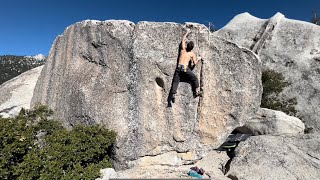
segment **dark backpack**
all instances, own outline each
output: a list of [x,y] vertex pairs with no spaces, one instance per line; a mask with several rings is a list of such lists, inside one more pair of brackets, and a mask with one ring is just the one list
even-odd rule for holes
[[192,170],[193,170],[199,174],[202,175],[206,172],[201,168],[200,169],[196,166],[194,167],[189,168]]

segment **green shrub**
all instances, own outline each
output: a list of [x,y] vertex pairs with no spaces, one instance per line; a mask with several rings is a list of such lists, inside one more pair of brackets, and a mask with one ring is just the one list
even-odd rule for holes
[[51,110],[44,106],[37,106],[36,110],[21,110],[20,114],[15,118],[0,118],[1,127],[0,128],[0,178],[3,179],[93,179],[99,177],[99,169],[113,166],[109,160],[108,151],[110,147],[115,141],[116,136],[115,132],[103,128],[96,125],[90,126],[79,125],[70,130],[65,129],[58,121],[48,120],[48,116],[52,114]]
[[285,87],[286,87],[291,84],[287,82],[281,73],[278,73],[273,70],[266,70],[262,72],[262,79],[263,91],[261,103],[261,107],[267,108],[269,109],[278,110],[284,112],[289,115],[296,116],[297,114],[297,110],[296,112],[295,106],[297,102],[296,98],[288,98],[284,97],[281,93]]
[[27,118],[33,121],[40,120],[47,120],[52,114],[53,116],[53,111],[46,106],[39,104],[38,105],[37,104],[33,110],[27,110],[22,108],[18,116],[18,118]]
[[28,120],[22,119],[12,119],[0,118],[0,124],[1,122],[0,131],[0,179],[15,179],[16,177],[14,174],[14,169],[19,163],[23,162],[24,157],[30,150],[33,146],[34,138],[34,132],[32,128],[26,125]]
[[281,73],[278,73],[273,70],[266,70],[262,72],[262,76],[263,92],[263,97],[267,97],[266,96],[271,94],[274,93],[277,95],[283,91],[283,89],[289,85],[290,84],[286,81]]

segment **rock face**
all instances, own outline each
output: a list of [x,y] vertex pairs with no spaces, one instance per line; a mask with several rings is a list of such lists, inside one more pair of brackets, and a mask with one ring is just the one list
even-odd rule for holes
[[224,27],[213,34],[233,42],[239,45],[250,49],[259,55],[263,64],[263,69],[271,69],[283,74],[287,80],[291,83],[288,87],[284,89],[283,95],[287,98],[297,98],[296,110],[298,111],[297,115],[303,119],[308,127],[313,127],[315,131],[320,131],[320,113],[319,109],[320,103],[320,38],[320,26],[305,22],[287,19],[282,14],[278,13],[270,19],[259,19],[254,17],[247,13],[244,13],[237,16]]
[[257,136],[249,138],[247,141],[240,143],[236,151],[236,156],[232,161],[230,170],[227,174],[227,176],[244,180],[252,180],[261,179],[265,180],[270,179],[278,180],[285,179],[291,180],[302,179],[319,179],[320,175],[320,134],[307,134],[309,135],[287,137],[283,136]]
[[[55,40],[42,72],[37,83],[31,104],[41,103],[48,105],[55,113],[55,117],[62,120],[66,126],[72,126],[79,123],[90,124],[101,124],[116,131],[119,135],[114,149],[115,167],[121,169],[133,166],[136,159],[146,156],[152,156],[171,151],[184,152],[193,152],[193,158],[198,159],[211,149],[218,146],[233,129],[244,124],[246,120],[255,114],[260,104],[262,88],[261,81],[261,61],[250,51],[210,34],[207,28],[203,25],[189,23],[184,25],[173,23],[140,22],[136,24],[128,21],[83,21],[67,28],[64,33]],[[188,38],[196,43],[195,50],[205,59],[205,63],[197,65],[194,71],[200,79],[204,94],[201,99],[192,97],[191,85],[184,83],[180,83],[175,104],[170,108],[167,101],[177,60],[179,43],[187,27],[193,31]]]
[[303,122],[299,119],[295,117],[286,115],[286,114],[280,111],[277,111],[264,108],[261,108],[254,117],[250,120],[246,122],[244,126],[236,128],[236,131],[238,131],[242,133],[256,135],[269,135],[290,134],[303,134],[305,129],[305,126]]
[[43,66],[38,66],[40,67],[35,68],[23,73],[20,75],[0,85],[0,115],[4,117],[4,118],[11,117],[15,116],[16,115],[20,112],[21,108],[29,109],[35,86]]

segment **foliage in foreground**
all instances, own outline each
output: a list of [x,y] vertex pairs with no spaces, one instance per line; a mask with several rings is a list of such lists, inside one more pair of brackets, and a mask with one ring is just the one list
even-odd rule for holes
[[99,170],[102,168],[111,167],[112,165],[109,160],[108,150],[115,140],[116,136],[115,132],[103,128],[98,126],[87,126],[79,125],[70,130],[65,129],[59,122],[46,119],[53,113],[44,106],[39,106],[34,110],[22,110],[17,118],[0,118],[0,179],[93,179],[99,177]]

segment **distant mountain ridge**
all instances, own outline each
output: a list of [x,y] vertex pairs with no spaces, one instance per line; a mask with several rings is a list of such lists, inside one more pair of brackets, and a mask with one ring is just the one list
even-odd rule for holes
[[42,65],[45,63],[46,57],[41,54],[37,54],[39,55],[31,56],[25,56],[5,55],[1,55],[0,58],[0,85],[9,80],[19,75],[24,72],[34,68]]

